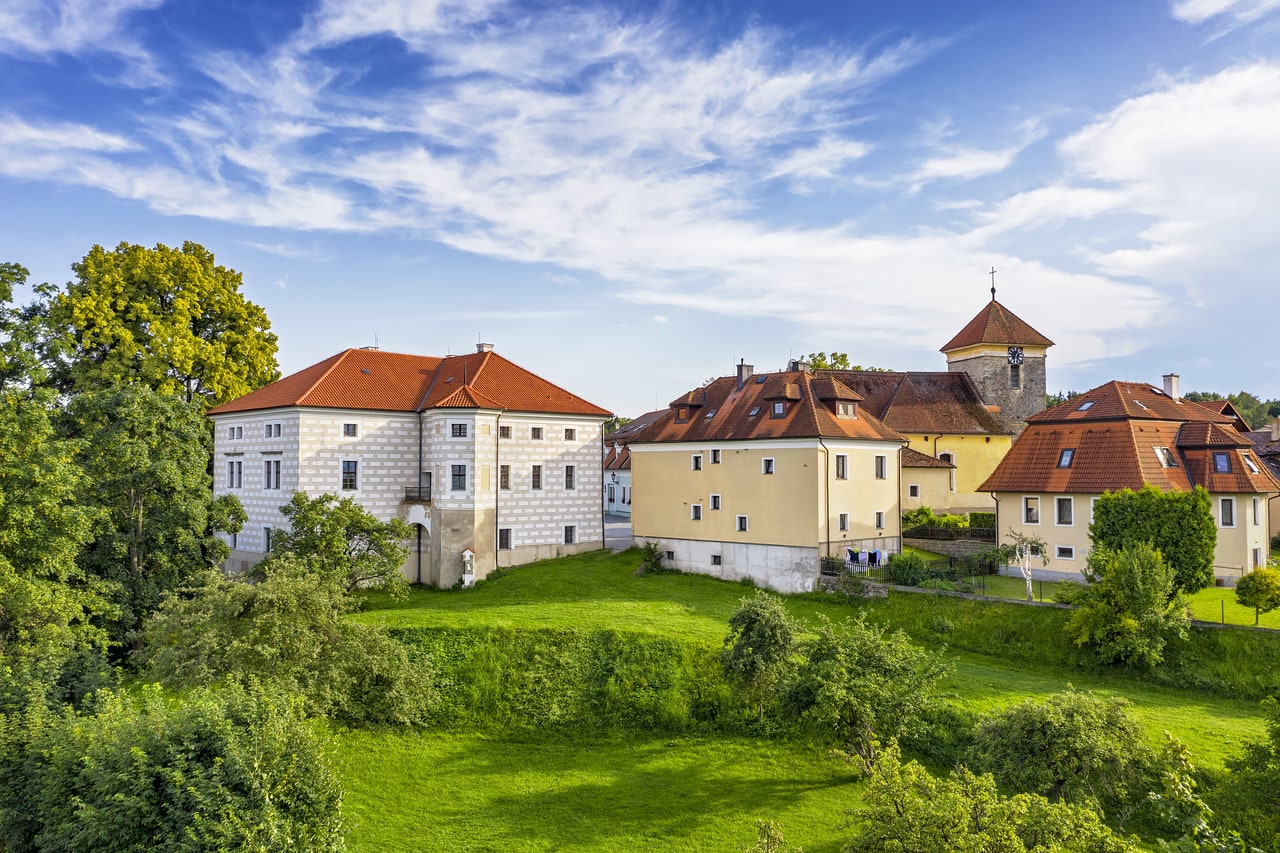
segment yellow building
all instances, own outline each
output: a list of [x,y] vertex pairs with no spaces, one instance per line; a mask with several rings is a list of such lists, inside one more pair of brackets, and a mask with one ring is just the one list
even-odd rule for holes
[[760,585],[787,592],[812,589],[819,576],[819,557],[866,553],[883,556],[900,549],[899,453],[906,439],[860,408],[861,397],[835,378],[815,376],[797,364],[789,371],[752,376],[752,367],[741,364],[735,376],[723,377],[674,401],[664,416],[629,440],[633,489],[632,530],[635,543],[657,542],[670,567],[730,579],[750,578]]
[[1200,484],[1210,493],[1217,530],[1214,575],[1231,581],[1267,563],[1271,499],[1280,493],[1280,483],[1253,453],[1252,443],[1238,432],[1231,417],[1179,397],[1176,376],[1169,375],[1162,390],[1142,383],[1109,382],[1029,419],[1027,428],[983,487],[993,492],[997,503],[997,527],[1007,541],[1009,530],[1044,541],[1048,549],[1048,572],[1081,575],[1091,546],[1089,535],[1093,503],[1103,492],[1154,485],[1164,491],[1187,491]]

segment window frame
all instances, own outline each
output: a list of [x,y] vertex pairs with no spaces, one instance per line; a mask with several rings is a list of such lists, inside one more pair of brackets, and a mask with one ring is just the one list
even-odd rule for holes
[[[1039,526],[1041,523],[1042,515],[1040,511],[1040,496],[1024,495],[1022,501],[1022,511],[1021,516],[1023,525],[1032,525]],[[1032,509],[1034,511],[1035,519],[1031,520]],[[1030,504],[1034,500],[1034,508]]]
[[776,401],[771,404],[770,415],[771,419],[780,419],[786,416],[786,401]]
[[344,422],[342,425],[342,438],[359,438],[359,422]]
[[243,488],[243,460],[228,460],[227,485],[228,490]]
[[718,554],[710,555],[711,565],[716,566],[722,566],[722,555]]
[[701,521],[703,516],[702,511],[702,504],[690,504],[690,521]]
[[464,438],[468,438],[468,424],[465,422],[450,422],[450,439]]
[[1260,513],[1261,502],[1259,496],[1253,496],[1251,500],[1252,516],[1252,522],[1254,526],[1259,526],[1261,523],[1261,511]]
[[264,481],[263,490],[277,491],[281,489],[282,460],[277,459],[264,459]]
[[1056,467],[1059,469],[1069,469],[1073,467],[1074,457],[1076,453],[1076,448],[1062,448],[1060,452],[1058,462]]
[[874,456],[873,470],[874,472],[874,479],[883,480],[887,479],[887,455],[878,454]]
[[564,468],[564,490],[576,490],[576,465],[566,465]]
[[721,464],[721,450],[717,448],[710,449],[710,464]]
[[908,484],[908,497],[918,499],[920,496],[920,488],[919,484]]
[[510,464],[501,464],[499,467],[499,490],[511,490],[510,473]]
[[776,470],[775,459],[774,457],[763,457],[762,460],[761,471],[762,475],[774,475]]
[[721,510],[722,500],[722,495],[717,493],[713,493],[709,495],[709,509],[712,511],[717,511]]
[[1219,527],[1225,529],[1233,529],[1237,527],[1237,523],[1236,508],[1235,504],[1236,500],[1234,496],[1225,496],[1219,498],[1218,513]]
[[543,440],[544,432],[544,428],[540,426],[530,426],[530,441],[539,441]]
[[875,529],[880,530],[885,529],[886,515],[885,511],[875,511]]
[[690,461],[692,471],[699,471],[703,470],[703,457],[701,453],[691,454]]
[[450,492],[465,492],[467,489],[468,471],[467,470],[468,466],[464,463],[450,465]]
[[512,528],[508,527],[506,528],[498,528],[497,550],[502,551],[508,551],[512,550]]
[[1232,473],[1231,456],[1229,452],[1223,451],[1212,451],[1212,471],[1216,474],[1228,474]]
[[845,512],[838,513],[838,530],[842,532],[847,532],[849,529],[850,518],[849,513]]
[[1075,560],[1075,551],[1074,546],[1057,545],[1055,548],[1055,558],[1058,559]]
[[835,478],[839,480],[848,480],[848,454],[835,454]]
[[531,466],[531,473],[530,490],[543,490],[543,466],[540,464],[535,464]]
[[749,532],[749,519],[748,515],[736,515],[736,532]]
[[1012,390],[1019,390],[1022,388],[1021,365],[1017,364],[1009,364],[1009,388]]
[[576,428],[564,428],[564,441],[576,441]]
[[[1054,500],[1055,520],[1055,526],[1074,527],[1074,497],[1070,496],[1055,496]],[[1065,521],[1062,520],[1062,506],[1067,506],[1067,511],[1069,518]]]
[[498,430],[499,439],[512,439],[511,425],[499,425]]
[[359,491],[359,460],[341,460],[340,475],[340,491]]
[[573,545],[578,544],[576,540],[576,525],[565,525],[563,531],[564,545]]

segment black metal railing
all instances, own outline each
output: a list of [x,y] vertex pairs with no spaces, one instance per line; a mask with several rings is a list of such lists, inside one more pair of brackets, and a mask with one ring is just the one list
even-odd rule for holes
[[431,486],[410,486],[405,488],[405,495],[404,500],[407,502],[422,502],[429,503],[431,500]]

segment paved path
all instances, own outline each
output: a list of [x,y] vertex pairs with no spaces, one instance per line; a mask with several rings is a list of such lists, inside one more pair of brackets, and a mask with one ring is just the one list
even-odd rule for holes
[[605,519],[605,543],[607,548],[615,552],[621,551],[631,547],[631,525],[629,516],[606,514]]

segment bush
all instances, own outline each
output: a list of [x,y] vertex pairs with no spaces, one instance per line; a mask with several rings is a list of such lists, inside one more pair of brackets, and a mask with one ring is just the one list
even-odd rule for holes
[[790,669],[796,634],[796,628],[780,599],[773,594],[759,593],[752,598],[744,599],[729,621],[729,633],[725,640],[721,658],[726,675],[737,684],[745,697],[756,706],[758,721],[764,721],[766,708],[776,700],[777,686]]
[[1175,591],[1193,593],[1213,584],[1213,563],[1217,534],[1210,497],[1204,488],[1199,486],[1189,492],[1172,491],[1165,493],[1149,484],[1137,492],[1127,489],[1102,495],[1096,502],[1089,532],[1094,548],[1104,548],[1115,551],[1141,544],[1147,544],[1160,553],[1172,569]]
[[956,586],[954,582],[938,577],[930,577],[919,584],[919,588],[946,591],[956,591]]
[[996,514],[993,512],[971,512],[968,517],[969,519],[969,526],[973,528],[988,528],[993,529],[997,527]]
[[1235,590],[1236,599],[1242,606],[1251,606],[1255,608],[1255,625],[1258,621],[1258,613],[1269,612],[1280,606],[1280,570],[1258,568],[1243,577],[1237,582]]
[[890,554],[886,563],[886,576],[889,581],[898,585],[911,586],[919,585],[927,576],[927,568],[924,559],[915,554]]

